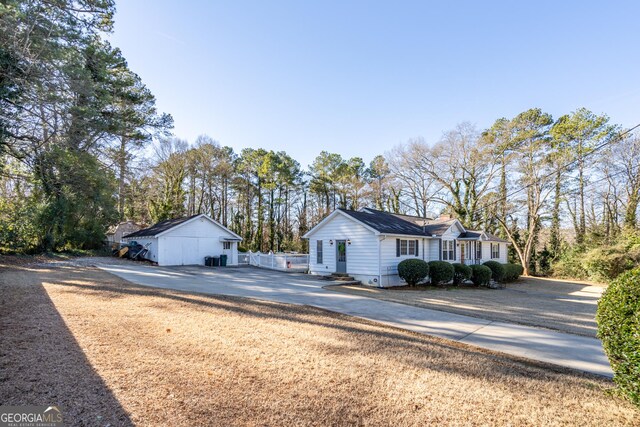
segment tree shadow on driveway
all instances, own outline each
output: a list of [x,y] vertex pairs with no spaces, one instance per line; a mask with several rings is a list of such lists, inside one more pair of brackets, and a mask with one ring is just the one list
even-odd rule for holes
[[495,321],[500,321],[545,328],[583,336],[596,337],[597,328],[595,313],[602,288],[590,285],[563,282],[545,281],[529,278],[509,284],[503,289],[492,289],[460,286],[449,288],[400,289],[388,288],[382,289],[363,286],[344,285],[326,287],[333,291],[372,298]]
[[[427,347],[431,358],[440,358],[441,362],[428,368],[438,371],[447,371],[463,376],[484,378],[494,376],[497,382],[502,375],[529,378],[532,371],[544,372],[545,376],[555,373],[560,375],[569,373],[590,378],[601,378],[590,374],[580,374],[576,371],[541,362],[505,355],[476,347],[383,325],[363,319],[340,314],[312,306],[302,306],[250,298],[189,292],[144,286],[128,283],[122,284],[119,278],[113,277],[119,284],[98,284],[73,280],[61,280],[52,276],[50,280],[57,285],[61,285],[67,288],[66,292],[109,300],[140,296],[157,298],[154,302],[148,302],[151,307],[169,310],[172,304],[176,303],[189,305],[199,309],[210,309],[221,310],[268,321],[279,321],[290,322],[294,325],[308,324],[334,330],[336,335],[343,338],[343,350],[358,351],[358,347],[353,345],[353,333],[371,343],[379,343],[380,348],[392,347],[393,351],[385,351],[386,357],[397,359],[402,363],[425,367],[425,359],[409,359],[402,356],[405,350]],[[481,370],[476,366],[467,366],[456,360],[449,360],[451,351],[461,357],[485,361]],[[556,346],[560,349],[567,344],[557,341]],[[343,322],[332,321],[337,318],[349,321]]]

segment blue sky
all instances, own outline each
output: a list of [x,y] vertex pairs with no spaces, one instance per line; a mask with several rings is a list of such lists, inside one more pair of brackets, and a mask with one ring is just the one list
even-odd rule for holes
[[238,151],[245,147],[284,150],[306,167],[321,150],[339,153],[345,157],[360,156],[367,162],[402,142],[420,136],[432,143],[461,121],[470,121],[483,129],[500,117],[511,117],[531,107],[539,107],[556,117],[584,106],[598,113],[607,113],[614,123],[629,127],[640,121],[640,64],[639,2],[540,1],[536,2],[411,1],[209,1],[119,0],[114,33],[109,37],[114,45],[121,48],[131,67],[156,95],[159,109],[174,115],[176,136],[193,142],[198,134],[206,134]]

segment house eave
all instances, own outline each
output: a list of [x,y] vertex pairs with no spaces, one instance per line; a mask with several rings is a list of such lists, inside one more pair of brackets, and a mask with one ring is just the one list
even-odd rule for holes
[[426,235],[408,234],[385,233],[379,233],[379,236],[389,237],[406,238],[430,239],[437,239],[441,237],[439,236],[435,236],[431,235],[431,236]]

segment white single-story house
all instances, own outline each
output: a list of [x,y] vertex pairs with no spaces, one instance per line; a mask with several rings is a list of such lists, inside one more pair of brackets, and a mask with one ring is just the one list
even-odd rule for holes
[[395,286],[403,284],[397,273],[398,263],[405,259],[416,258],[426,261],[441,260],[453,263],[478,264],[493,260],[503,263],[507,262],[507,241],[484,231],[466,230],[459,220],[446,217],[431,219],[390,213],[368,208],[357,211],[338,209],[334,211],[302,237],[309,240],[309,274],[328,275],[335,273],[344,273],[367,285],[376,286]]
[[149,249],[145,258],[156,263],[161,266],[182,265],[204,265],[206,256],[218,257],[223,254],[227,255],[227,265],[238,265],[238,244],[242,238],[205,214],[201,214],[188,217],[165,220],[152,226],[124,236],[124,240],[128,242],[135,241]]

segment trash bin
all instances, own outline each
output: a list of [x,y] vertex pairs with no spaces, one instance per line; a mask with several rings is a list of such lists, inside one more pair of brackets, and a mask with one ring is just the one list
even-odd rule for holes
[[209,267],[213,266],[213,264],[212,257],[208,256],[206,257],[205,258],[205,266],[209,266]]
[[212,257],[212,266],[220,266],[220,258],[218,257]]
[[227,256],[226,254],[222,254],[220,257],[220,266],[226,267],[227,263]]

